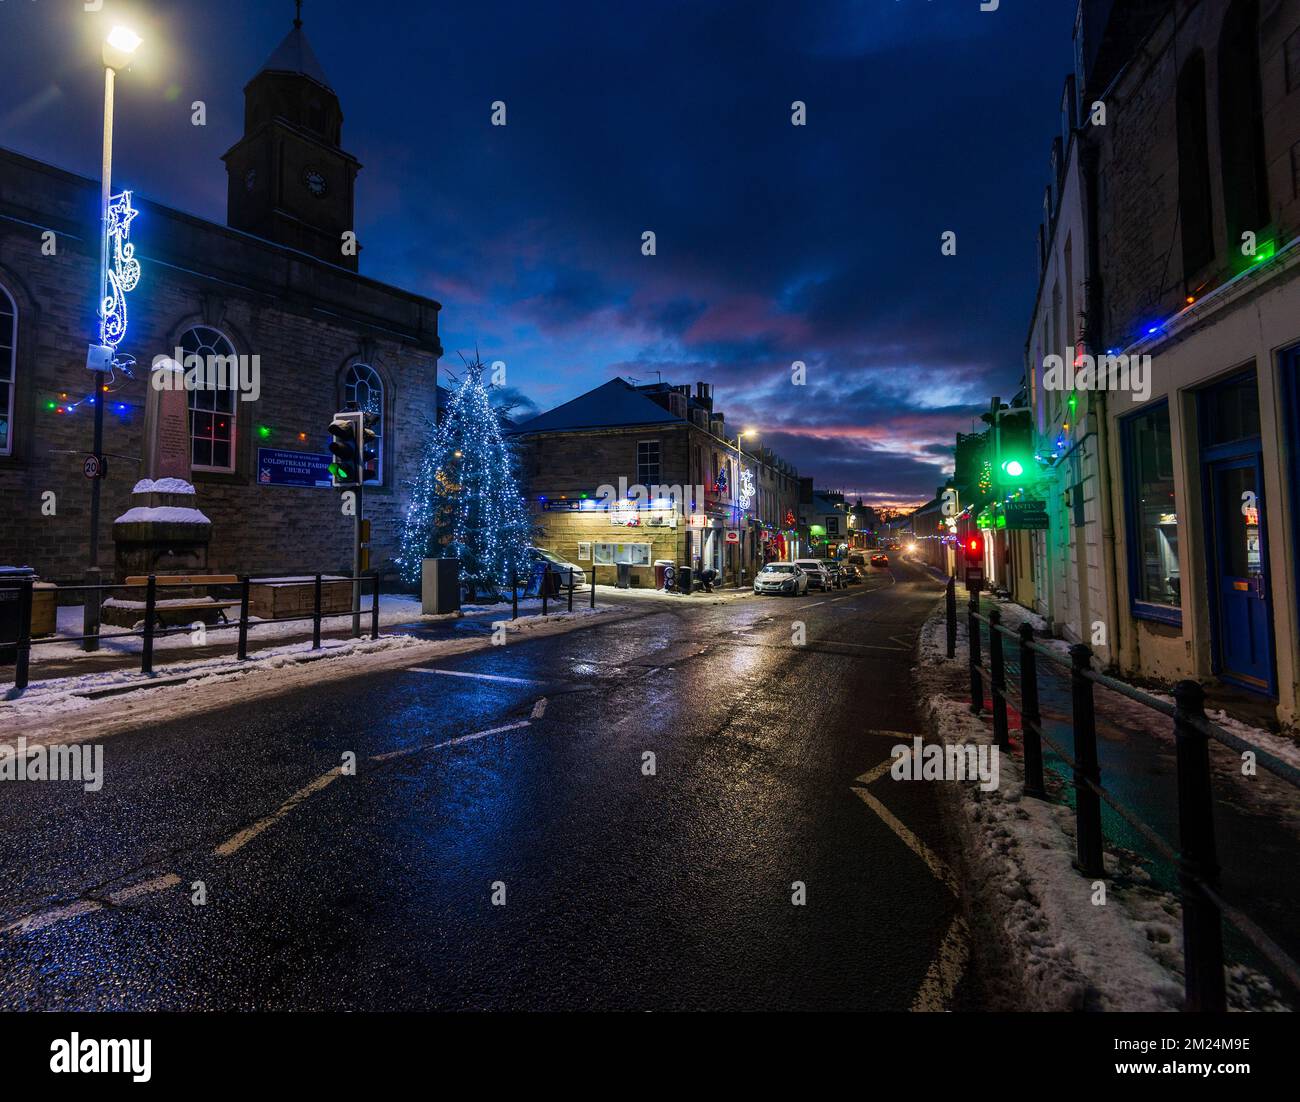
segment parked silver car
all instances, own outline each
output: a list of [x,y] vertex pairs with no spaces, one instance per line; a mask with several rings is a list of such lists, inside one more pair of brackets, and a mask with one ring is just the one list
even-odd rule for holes
[[795,596],[804,595],[808,592],[809,575],[793,562],[774,562],[766,564],[755,576],[753,590],[755,594],[779,594]]

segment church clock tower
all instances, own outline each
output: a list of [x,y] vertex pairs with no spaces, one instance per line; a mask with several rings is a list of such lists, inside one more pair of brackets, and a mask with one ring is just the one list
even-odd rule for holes
[[301,19],[296,17],[291,31],[245,88],[245,135],[223,157],[228,173],[228,225],[354,271],[358,268],[357,249],[343,252],[343,234],[354,229],[354,185],[360,163],[340,147],[343,116],[339,102],[304,35]]

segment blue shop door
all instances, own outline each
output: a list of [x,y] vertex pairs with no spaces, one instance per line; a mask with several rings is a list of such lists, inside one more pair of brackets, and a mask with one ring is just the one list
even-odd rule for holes
[[1271,631],[1271,602],[1263,512],[1262,481],[1257,456],[1211,463],[1209,470],[1213,517],[1216,576],[1211,579],[1217,597],[1215,642],[1216,662],[1220,676],[1255,689],[1271,692],[1274,676]]

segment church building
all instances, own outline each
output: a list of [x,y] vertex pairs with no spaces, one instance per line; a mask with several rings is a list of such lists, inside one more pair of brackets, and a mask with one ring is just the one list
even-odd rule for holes
[[[227,225],[214,224],[135,194],[129,234],[141,270],[138,284],[127,297],[130,321],[118,351],[135,362],[102,377],[87,370],[87,346],[99,342],[100,183],[0,147],[0,564],[30,566],[47,582],[80,582],[89,560],[91,482],[87,474],[98,380],[104,380],[104,457],[98,557],[108,579],[115,559],[113,521],[132,506],[132,488],[147,475],[146,406],[152,364],[161,356],[238,357],[242,381],[254,371],[256,387],[187,390],[188,417],[176,416],[178,444],[195,491],[192,505],[212,522],[207,565],[212,572],[349,571],[354,528],[329,480],[328,426],[334,411],[355,407],[376,413],[378,465],[364,492],[365,512],[371,519],[371,566],[387,572],[398,549],[406,489],[437,413],[438,302],[367,278],[358,271],[360,247],[351,248],[356,181],[362,166],[345,148],[341,105],[298,22],[245,87],[244,134],[223,157],[228,176]],[[129,185],[129,166],[117,166],[113,190]]]

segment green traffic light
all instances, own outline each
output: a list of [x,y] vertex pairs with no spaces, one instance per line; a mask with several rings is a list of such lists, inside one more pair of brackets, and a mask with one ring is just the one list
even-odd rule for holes
[[1023,475],[1024,471],[1023,465],[1017,460],[1012,459],[1003,464],[1003,468],[1007,475],[1013,478],[1017,478]]

